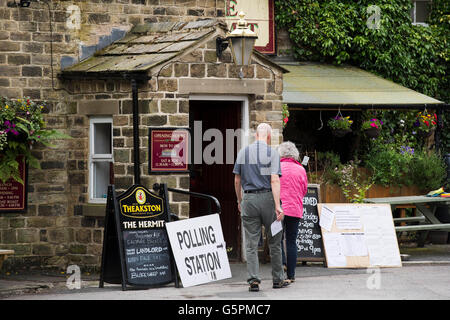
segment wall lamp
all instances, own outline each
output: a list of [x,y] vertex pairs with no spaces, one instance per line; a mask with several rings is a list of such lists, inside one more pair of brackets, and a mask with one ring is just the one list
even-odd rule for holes
[[14,0],[14,2],[10,2],[6,5],[9,7],[29,7],[31,3],[31,1],[27,0],[20,0],[20,2],[18,3]]
[[216,54],[219,58],[221,56],[223,51],[227,49],[228,46],[230,46],[234,63],[239,66],[249,65],[253,50],[257,37],[256,33],[251,30],[244,19],[245,15],[242,11],[239,14],[240,19],[235,30],[230,33],[228,33],[226,38],[216,38]]

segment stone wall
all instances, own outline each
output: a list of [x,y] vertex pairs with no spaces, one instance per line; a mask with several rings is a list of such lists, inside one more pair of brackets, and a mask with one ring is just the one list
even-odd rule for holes
[[[45,2],[32,2],[29,8],[10,7],[11,0],[0,0],[0,95],[15,99],[27,96],[36,101],[44,102],[48,127],[58,129],[70,135],[72,139],[55,141],[56,148],[37,147],[32,151],[40,161],[42,170],[30,170],[29,179],[28,210],[24,213],[0,214],[0,249],[15,249],[16,255],[4,262],[4,270],[17,270],[21,268],[47,268],[64,269],[70,264],[77,264],[85,270],[98,268],[100,264],[104,225],[103,206],[88,204],[88,132],[90,115],[106,112],[89,107],[93,101],[106,107],[113,116],[114,134],[115,184],[122,190],[133,183],[131,92],[130,83],[125,81],[84,81],[61,83],[56,76],[63,66],[73,64],[112,42],[139,23],[161,21],[188,21],[203,17],[221,17],[224,13],[224,0],[105,0],[79,1],[50,1],[50,12]],[[177,63],[170,64],[160,72],[159,77],[140,87],[140,134],[142,183],[149,187],[164,177],[148,175],[147,126],[187,126],[189,108],[188,95],[179,93],[179,78],[238,78],[238,71],[231,63],[229,51],[224,58],[225,65],[215,59],[215,44],[212,40]],[[281,97],[282,85],[281,74],[272,72],[267,66],[254,65],[245,69],[245,78],[262,80],[265,86],[265,91],[250,97],[250,120],[252,126],[261,121],[271,122],[275,128],[281,128]],[[187,216],[188,204],[186,197],[171,195],[171,210],[183,216]],[[163,178],[170,187],[189,188],[189,178],[185,175],[171,175]]]

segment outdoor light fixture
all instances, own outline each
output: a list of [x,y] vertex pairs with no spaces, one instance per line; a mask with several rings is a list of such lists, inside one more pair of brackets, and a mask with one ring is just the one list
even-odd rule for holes
[[29,7],[31,2],[32,1],[20,0],[19,6],[22,7]]
[[[216,39],[216,53],[219,58],[221,53],[230,45],[234,63],[239,66],[249,65],[252,53],[257,37],[256,33],[251,30],[248,26],[244,18],[245,14],[241,11],[239,14],[240,19],[237,25],[236,29],[229,33],[226,39],[220,38],[220,37]],[[228,43],[225,41],[228,40]]]
[[20,0],[20,1],[18,4],[15,0],[12,2],[7,3],[7,6],[10,7],[26,7],[26,8],[30,7],[31,1],[27,0]]

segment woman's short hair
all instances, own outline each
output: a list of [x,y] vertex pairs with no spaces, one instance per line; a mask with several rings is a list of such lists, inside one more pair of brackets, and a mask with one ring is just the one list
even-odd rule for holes
[[279,145],[278,150],[279,153],[281,158],[291,158],[298,161],[299,159],[299,152],[294,143],[287,141],[288,142],[284,142]]

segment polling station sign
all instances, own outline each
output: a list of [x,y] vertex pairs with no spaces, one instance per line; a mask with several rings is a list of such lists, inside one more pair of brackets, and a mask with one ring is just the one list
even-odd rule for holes
[[206,216],[166,223],[167,232],[172,250],[179,273],[184,287],[187,287],[224,279],[232,277],[226,250],[226,245],[224,239],[219,216],[218,214],[211,214]]

